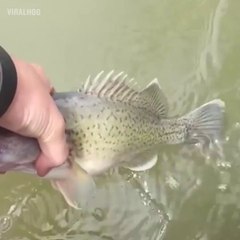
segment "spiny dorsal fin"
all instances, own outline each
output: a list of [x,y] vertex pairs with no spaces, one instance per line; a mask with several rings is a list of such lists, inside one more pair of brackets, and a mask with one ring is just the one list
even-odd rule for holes
[[97,96],[101,98],[111,99],[113,101],[130,102],[137,98],[137,95],[140,93],[132,88],[134,84],[133,79],[129,79],[127,74],[125,74],[121,72],[117,74],[112,70],[112,71],[105,75],[105,78],[102,71],[93,79],[89,76],[86,81],[83,87],[81,89],[77,90],[86,94],[93,95]]
[[166,117],[168,112],[168,104],[167,99],[161,88],[159,83],[157,79],[154,79],[149,83],[145,89],[143,89],[139,95],[139,101],[143,101],[142,104],[146,104],[146,107],[150,109],[160,117]]
[[136,107],[141,108],[156,115],[161,118],[166,117],[168,109],[167,99],[161,89],[157,79],[155,79],[146,86],[142,91],[136,90],[132,87],[137,84],[132,80],[134,79],[129,79],[127,75],[122,72],[115,74],[113,70],[104,76],[103,71],[102,71],[93,79],[89,76],[86,81],[83,87],[77,91],[90,95],[94,95],[100,98],[110,99],[112,101],[119,101],[123,102],[128,103]]

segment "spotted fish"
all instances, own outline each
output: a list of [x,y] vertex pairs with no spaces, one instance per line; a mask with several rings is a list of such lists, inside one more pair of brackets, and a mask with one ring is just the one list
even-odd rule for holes
[[[168,116],[168,106],[167,99],[162,90],[157,79],[152,81],[142,89],[137,88],[137,84],[122,73],[117,74],[112,71],[107,74],[101,72],[94,78],[89,77],[84,85],[76,92],[55,93],[53,97],[66,122],[66,133],[70,151],[68,159],[64,164],[51,170],[45,177],[50,179],[54,188],[60,191],[69,205],[76,208],[84,206],[95,189],[94,177],[108,170],[113,167],[120,166],[136,171],[142,171],[152,168],[158,160],[157,154],[160,144],[200,144],[212,146],[221,140],[225,103],[219,99],[215,99],[180,117],[173,118]],[[40,152],[39,146],[36,140],[18,135],[1,128],[0,135],[0,171],[17,171],[36,174],[34,163]]]

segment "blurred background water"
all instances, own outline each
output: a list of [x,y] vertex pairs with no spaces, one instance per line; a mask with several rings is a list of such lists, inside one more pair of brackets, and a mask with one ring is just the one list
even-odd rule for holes
[[[203,240],[236,240],[240,239],[240,125],[239,105],[240,101],[240,29],[239,0],[180,0],[117,1],[105,0],[40,1],[34,0],[1,0],[0,5],[0,20],[1,44],[14,56],[42,65],[56,89],[66,91],[75,89],[91,74],[95,74],[101,70],[123,70],[134,77],[142,86],[157,76],[168,98],[171,116],[183,114],[211,99],[218,97],[226,101],[226,118],[224,152],[224,159],[206,159],[197,152],[185,147],[162,147],[159,151],[159,161],[153,169],[138,174],[122,169],[108,173],[96,179],[97,183],[97,196],[92,201],[88,209],[77,211],[68,207],[60,195],[51,188],[49,183],[38,178],[21,174],[6,174],[0,177],[0,240],[32,240],[89,239],[120,240],[124,239]],[[40,16],[14,16],[8,13],[11,8],[24,9],[40,9]]]

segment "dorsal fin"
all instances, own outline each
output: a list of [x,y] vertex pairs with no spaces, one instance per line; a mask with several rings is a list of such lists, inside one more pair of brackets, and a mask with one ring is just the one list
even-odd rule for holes
[[144,102],[142,102],[143,105],[145,101],[145,103],[147,108],[148,108],[160,117],[166,117],[168,113],[168,104],[167,99],[161,88],[159,83],[157,79],[154,79],[147,85],[145,89],[143,89],[139,95],[139,100]]
[[79,91],[89,95],[93,95],[97,96],[101,98],[111,99],[113,101],[130,102],[137,98],[139,92],[131,87],[137,83],[134,83],[133,78],[129,79],[127,74],[125,74],[122,72],[115,74],[113,70],[104,76],[102,71],[93,79],[89,76],[86,81],[83,87],[77,91]]
[[100,98],[104,98],[113,101],[118,101],[128,103],[138,108],[141,108],[156,115],[161,118],[166,117],[168,109],[167,99],[161,89],[157,79],[155,79],[148,84],[143,90],[137,90],[132,87],[137,84],[132,80],[134,79],[129,79],[127,75],[122,72],[115,74],[113,70],[104,76],[102,71],[93,79],[89,76],[86,81],[84,85],[79,91],[89,95],[94,95]]

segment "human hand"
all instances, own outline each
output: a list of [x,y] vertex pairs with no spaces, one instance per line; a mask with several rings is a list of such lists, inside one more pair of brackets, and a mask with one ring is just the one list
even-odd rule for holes
[[33,64],[29,64],[23,61],[13,59],[17,73],[18,79],[18,83],[15,96],[10,106],[3,116],[0,119],[0,126],[8,129],[12,131],[25,136],[37,138],[42,152],[38,159],[36,161],[36,168],[38,175],[43,176],[53,167],[60,165],[66,160],[68,153],[68,149],[65,136],[65,124],[62,116],[56,106],[50,94],[52,90],[51,86],[48,80],[40,66]]

